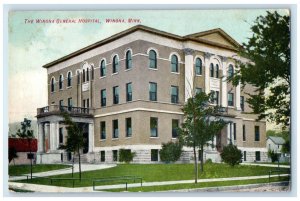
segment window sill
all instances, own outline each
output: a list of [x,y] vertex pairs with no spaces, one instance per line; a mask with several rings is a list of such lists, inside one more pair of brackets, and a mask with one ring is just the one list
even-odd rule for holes
[[100,142],[105,142],[107,140],[105,139],[100,139]]
[[202,77],[202,74],[197,75],[199,74],[195,74],[197,78],[198,77]]
[[63,91],[65,89],[59,89],[59,91]]
[[128,137],[125,137],[125,140],[130,139],[132,139],[132,136]]
[[235,109],[235,107],[233,106],[226,106],[229,108]]
[[103,79],[107,77],[106,76],[103,76],[99,77],[99,79]]
[[171,72],[171,74],[181,75],[180,74],[179,72]]
[[159,137],[150,137],[150,139],[159,139]]
[[119,74],[119,72],[115,72],[117,73],[113,73],[112,76]]
[[72,88],[72,86],[68,86],[68,87],[65,88],[68,89]]
[[155,68],[149,68],[147,69],[157,71],[159,69]]
[[112,142],[113,141],[119,140],[119,138],[112,138]]
[[178,140],[177,136],[176,138],[172,137],[171,140]]
[[133,69],[131,68],[127,69],[125,69],[125,72],[130,71]]

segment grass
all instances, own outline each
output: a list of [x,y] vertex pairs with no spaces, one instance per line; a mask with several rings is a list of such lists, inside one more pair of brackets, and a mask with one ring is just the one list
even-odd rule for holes
[[[251,184],[268,183],[270,179],[254,179],[252,180],[244,180],[230,181],[210,182],[201,183],[195,184],[196,183],[180,184],[170,185],[156,186],[136,187],[130,188],[129,187],[127,191],[132,192],[149,192],[168,191],[173,190],[190,189],[203,188],[214,187],[229,186],[244,185]],[[271,179],[271,182],[288,181],[289,181],[289,177],[276,177]],[[114,189],[106,190],[104,191],[113,192],[124,192],[125,188],[121,188],[119,189]]]
[[[194,164],[122,164],[112,168],[92,171],[84,172],[82,174],[82,181],[76,180],[74,184],[75,187],[79,187],[92,186],[92,181],[95,179],[129,175],[133,175],[138,176],[143,178],[143,182],[164,181],[189,180],[194,179]],[[250,166],[244,165],[240,165],[235,167],[231,167],[225,164],[219,164],[213,163],[211,164],[205,164],[203,173],[199,174],[199,178],[203,179],[210,178],[244,177],[246,176],[250,176],[267,175],[269,171],[277,169],[276,167]],[[42,184],[46,185],[50,185],[50,180],[45,178],[36,178],[29,181],[29,183]],[[52,185],[68,187],[72,187],[72,181],[70,180],[54,181]],[[70,174],[64,174],[66,175],[53,176],[48,178],[70,178],[73,176]],[[73,178],[79,178],[79,174],[75,173]],[[285,167],[281,169],[286,170]]]
[[[69,165],[55,164],[39,164],[37,165],[33,165],[33,173],[43,172],[48,171],[62,169],[70,167]],[[12,176],[18,176],[24,174],[29,174],[30,172],[30,165],[12,165],[10,166],[9,167],[9,175]]]
[[23,189],[11,188],[9,188],[9,190],[20,193],[31,193],[35,191],[33,191]]

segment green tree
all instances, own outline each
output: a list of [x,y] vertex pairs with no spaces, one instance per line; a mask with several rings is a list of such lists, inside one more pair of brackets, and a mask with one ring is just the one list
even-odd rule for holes
[[83,132],[82,128],[80,127],[78,123],[72,121],[72,120],[69,114],[67,113],[63,113],[64,120],[64,124],[65,123],[68,135],[67,136],[66,144],[61,146],[61,147],[59,148],[64,149],[68,152],[72,152],[75,157],[76,152],[78,154],[79,170],[79,177],[81,181],[81,161],[80,152],[84,145],[84,141]]
[[274,150],[270,150],[269,148],[268,153],[268,157],[271,158],[272,163],[276,161],[278,161],[279,158],[278,153],[277,154]]
[[169,142],[167,143],[162,143],[162,148],[159,153],[161,161],[163,161],[167,163],[172,162],[176,162],[180,157],[182,153],[182,145],[178,142]]
[[243,43],[243,46],[239,52],[239,55],[249,60],[251,62],[239,62],[237,63],[240,67],[232,78],[233,84],[237,85],[240,81],[243,87],[246,84],[250,84],[257,87],[257,94],[247,94],[250,96],[247,100],[254,113],[259,115],[258,119],[266,118],[284,126],[289,126],[290,120],[290,94],[291,90],[290,69],[290,16],[283,16],[276,12],[267,12],[266,16],[258,16],[251,29],[253,34],[249,39],[247,43]]
[[182,110],[184,114],[184,121],[182,124],[182,128],[179,129],[180,133],[179,137],[179,141],[184,145],[193,148],[194,159],[195,173],[195,183],[197,183],[198,173],[198,169],[196,149],[198,148],[200,151],[201,172],[203,172],[203,156],[204,146],[208,144],[208,142],[212,140],[215,135],[217,135],[226,124],[227,123],[216,115],[218,111],[219,107],[213,107],[208,104],[211,99],[212,94],[207,95],[206,93],[201,92],[188,99],[184,106]]
[[30,120],[26,118],[25,117],[23,122],[21,122],[21,129],[18,129],[17,133],[16,134],[19,138],[26,139],[29,147],[30,165],[30,170],[31,180],[32,178],[32,163],[33,157],[32,150],[32,146],[31,144],[33,139],[35,139],[34,133],[33,130],[29,129],[31,128],[31,120]]
[[131,152],[131,150],[129,149],[120,149],[119,152],[119,161],[121,162],[130,163],[136,155],[136,153],[135,152]]
[[241,162],[242,156],[242,152],[236,146],[231,143],[229,144],[223,148],[223,150],[221,154],[222,161],[223,161],[233,167]]

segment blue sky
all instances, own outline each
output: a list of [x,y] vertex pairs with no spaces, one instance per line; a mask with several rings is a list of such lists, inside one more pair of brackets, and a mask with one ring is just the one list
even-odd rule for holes
[[[8,31],[9,43],[8,41],[9,55],[9,122],[20,121],[25,117],[32,118],[36,115],[36,108],[46,106],[47,104],[47,77],[46,70],[41,66],[88,45],[103,39],[128,28],[135,25],[126,23],[120,24],[109,24],[105,23],[105,19],[110,18],[135,18],[141,20],[141,24],[179,35],[184,35],[216,28],[221,28],[227,33],[240,43],[247,42],[247,37],[251,37],[251,32],[250,28],[257,16],[266,14],[266,9],[245,9],[241,10],[179,10],[165,11],[161,10],[151,11],[147,10],[129,11],[41,11],[21,11],[9,13]],[[87,18],[92,19],[99,19],[102,23],[78,24],[26,24],[24,19],[67,19],[73,19]],[[288,10],[276,10],[283,14],[287,14]]]

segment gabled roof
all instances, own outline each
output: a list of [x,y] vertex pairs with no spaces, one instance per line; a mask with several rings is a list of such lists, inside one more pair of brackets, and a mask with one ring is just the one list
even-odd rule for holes
[[[76,51],[49,63],[42,67],[47,68],[76,56],[93,49],[108,43],[112,41],[125,36],[138,30],[140,30],[157,35],[169,38],[180,41],[194,41],[199,43],[203,43],[209,45],[234,51],[237,51],[240,46],[240,44],[227,34],[223,30],[219,28],[197,33],[184,36],[181,36],[149,27],[142,25],[137,25],[118,33],[111,36],[107,38],[90,45]],[[213,34],[218,35],[223,38],[224,41],[228,41],[228,44],[220,42],[220,40],[215,40],[216,36],[212,39],[206,36],[212,36]]]
[[280,145],[281,145],[285,143],[285,141],[282,137],[278,137],[270,136],[267,138],[271,140],[275,143],[273,144]]

